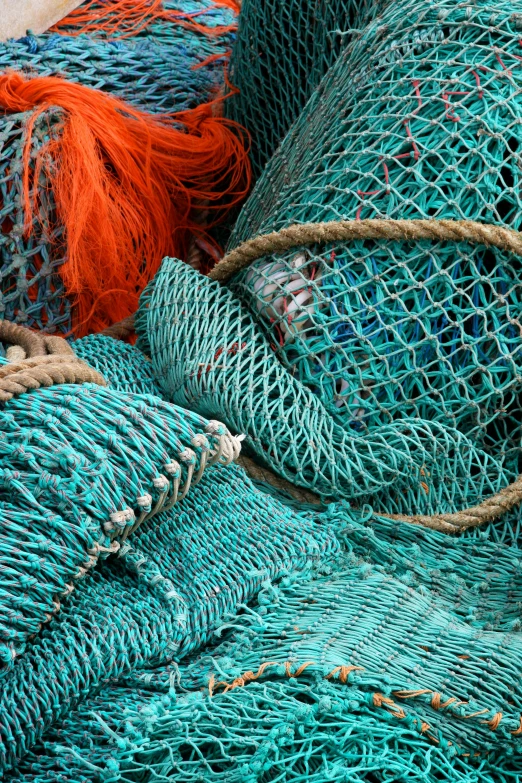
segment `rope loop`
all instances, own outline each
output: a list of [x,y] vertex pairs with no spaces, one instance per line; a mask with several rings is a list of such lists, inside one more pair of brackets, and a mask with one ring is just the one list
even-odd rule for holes
[[92,383],[102,386],[108,385],[102,375],[78,358],[66,340],[60,337],[42,335],[7,321],[0,321],[0,339],[19,349],[15,351],[9,351],[8,357],[14,359],[0,367],[0,402],[5,402],[32,389],[62,384],[75,384]]

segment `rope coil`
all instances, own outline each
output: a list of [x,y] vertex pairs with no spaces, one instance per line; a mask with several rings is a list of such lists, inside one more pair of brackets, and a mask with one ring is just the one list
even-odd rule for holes
[[[0,401],[5,402],[29,390],[61,384],[75,384],[92,383],[102,386],[108,385],[102,375],[77,357],[65,339],[60,337],[40,335],[18,325],[5,321],[0,321],[0,339],[22,350],[11,354],[13,360],[0,368]],[[26,358],[20,358],[23,352]]]

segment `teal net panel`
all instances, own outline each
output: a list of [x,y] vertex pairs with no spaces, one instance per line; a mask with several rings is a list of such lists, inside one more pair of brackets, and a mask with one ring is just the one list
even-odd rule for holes
[[366,16],[370,0],[271,0],[262,3],[256,0],[242,0],[237,39],[234,45],[230,66],[230,80],[238,92],[233,94],[225,104],[226,115],[245,125],[252,137],[252,160],[255,175],[259,175],[269,159],[323,76],[349,41],[352,30],[360,26]]
[[66,385],[29,391],[3,405],[0,415],[0,544],[0,677],[13,666],[17,656],[24,651],[28,638],[33,635],[60,610],[61,602],[100,560],[117,551],[143,522],[178,503],[210,465],[230,462],[236,448],[225,427],[178,408],[150,395],[128,394],[92,385]]
[[240,610],[254,629],[258,620],[245,606],[267,579],[283,579],[315,562],[327,561],[339,552],[339,543],[327,518],[297,513],[257,491],[239,468],[231,466],[205,476],[176,510],[165,512],[144,525],[120,548],[118,555],[101,562],[63,604],[62,611],[39,633],[3,678],[0,693],[0,768],[12,768],[45,733],[78,705],[94,696],[101,686],[172,660],[177,660],[221,633]]
[[72,347],[77,356],[93,368],[102,374],[111,388],[126,394],[131,393],[161,396],[159,387],[155,381],[151,363],[138,348],[123,342],[101,334],[93,334],[77,340],[72,343]]
[[166,259],[157,275],[142,295],[137,322],[141,348],[151,359],[158,384],[168,399],[208,417],[219,417],[235,432],[246,433],[245,449],[253,451],[259,459],[288,480],[326,497],[345,498],[361,503],[370,498],[375,507],[389,513],[443,513],[467,507],[496,492],[515,478],[515,460],[509,455],[490,455],[459,430],[439,421],[404,416],[360,431],[337,422],[317,395],[279,360],[276,349],[254,318],[229,289],[205,278],[182,262]]
[[60,76],[87,86],[109,92],[143,110],[154,113],[164,113],[189,109],[217,97],[223,86],[223,62],[215,61],[205,64],[208,57],[221,51],[222,45],[214,39],[192,33],[174,25],[177,34],[170,44],[158,42],[150,38],[114,40],[107,40],[85,35],[73,37],[49,33],[41,36],[28,36],[19,40],[0,43],[0,70],[15,69],[31,75]]
[[[387,5],[382,13],[338,59],[285,139],[240,215],[231,243],[232,248],[248,238],[293,224],[343,219],[467,219],[519,229],[522,214],[519,188],[522,105],[520,98],[522,48],[512,3],[483,1],[464,7],[452,2],[420,3],[406,1]],[[501,249],[462,242],[382,240],[314,244],[262,258],[235,276],[229,284],[262,327],[282,366],[319,398],[333,420],[349,433],[372,432],[391,422],[417,417],[457,428],[480,447],[516,466],[521,447],[521,342],[522,293],[519,258]]]
[[238,613],[222,631],[224,641],[179,665],[144,671],[107,685],[98,697],[86,701],[25,758],[13,780],[52,782],[73,780],[190,781],[266,783],[273,780],[324,783],[329,780],[371,783],[394,780],[416,783],[505,783],[519,780],[521,691],[520,660],[522,653],[519,612],[522,584],[520,549],[495,543],[485,535],[478,541],[467,538],[456,541],[441,534],[404,525],[393,526],[367,509],[359,514],[337,504],[325,516],[343,543],[343,553],[280,581],[265,580],[249,612]]

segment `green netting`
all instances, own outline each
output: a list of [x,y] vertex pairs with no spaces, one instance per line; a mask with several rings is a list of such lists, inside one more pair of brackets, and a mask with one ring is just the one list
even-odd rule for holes
[[[519,192],[521,105],[520,96],[520,34],[513,4],[481,1],[465,7],[452,2],[420,3],[406,1],[389,5],[337,61],[282,144],[240,216],[231,244],[295,223],[358,218],[468,219],[518,228],[522,212]],[[522,294],[518,257],[497,249],[452,242],[366,240],[309,246],[261,259],[233,278],[231,286],[263,327],[280,362],[321,400],[332,419],[349,432],[368,432],[404,417],[427,418],[457,427],[481,447],[515,462],[520,448],[520,323]]]
[[151,357],[158,384],[167,398],[205,416],[218,417],[234,431],[249,435],[244,445],[283,477],[325,496],[344,497],[362,502],[370,498],[375,507],[390,513],[438,513],[456,511],[500,490],[517,474],[511,454],[493,456],[480,449],[470,438],[449,425],[412,416],[362,430],[342,426],[331,416],[321,399],[282,364],[269,340],[264,336],[255,320],[228,289],[209,280],[178,260],[166,259],[154,280],[143,293],[136,323],[144,352]]
[[95,334],[73,341],[72,346],[77,356],[103,375],[111,388],[126,394],[133,393],[161,396],[160,390],[154,379],[151,363],[138,348],[102,334]]
[[62,600],[100,559],[118,551],[129,535],[143,522],[181,501],[193,482],[197,483],[208,465],[230,462],[238,448],[224,426],[178,408],[149,395],[127,394],[93,385],[65,386],[29,391],[5,404],[0,414],[0,545],[0,675],[12,668],[16,656],[24,651],[28,637],[34,634],[59,611]]
[[250,612],[240,614],[230,623],[223,643],[182,664],[126,677],[72,713],[22,764],[14,781],[160,780],[266,783],[270,781],[390,781],[491,783],[520,780],[521,655],[520,608],[522,581],[520,549],[489,540],[455,539],[407,525],[393,526],[367,509],[360,514],[337,504],[325,516],[343,540],[344,552],[303,573],[290,575],[278,585],[266,579]]
[[285,0],[242,0],[237,38],[233,47],[230,68],[230,81],[237,90],[225,104],[225,113],[248,128],[252,138],[252,160],[255,175],[259,174],[323,77],[350,39],[350,32],[361,25],[373,3],[368,0]]
[[[239,468],[231,466],[207,475],[181,503],[176,511],[164,512],[145,524],[120,548],[118,555],[102,562],[76,589],[55,619],[30,643],[3,678],[0,696],[0,769],[11,768],[50,727],[99,690],[101,686],[138,670],[179,658],[208,641],[254,595],[266,578],[281,578],[295,569],[302,570],[308,562],[328,560],[340,546],[322,517],[298,514],[255,489]],[[246,622],[256,620],[244,607]]]

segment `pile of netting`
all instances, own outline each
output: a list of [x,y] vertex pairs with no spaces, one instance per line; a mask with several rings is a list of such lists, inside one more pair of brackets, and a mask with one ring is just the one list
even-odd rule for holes
[[[279,581],[273,578],[272,543],[279,544],[278,514],[270,520],[270,539],[262,538],[265,561],[254,566],[255,600],[243,605],[206,639],[214,642],[198,656],[178,647],[169,666],[142,665],[87,697],[44,734],[7,779],[17,781],[229,781],[384,781],[392,779],[428,783],[443,780],[471,783],[494,783],[519,779],[521,721],[520,548],[494,542],[488,535],[456,541],[442,534],[401,524],[393,526],[367,509],[362,513],[333,505],[322,516],[324,532],[336,546],[318,546],[316,562],[293,564]],[[195,613],[222,587],[221,552],[235,552],[235,541],[255,544],[256,525],[223,528],[221,506],[212,513],[224,537],[205,564],[208,581],[192,590]],[[286,535],[293,535],[292,517],[302,529],[304,545],[311,533],[321,542],[320,528],[309,527],[321,514],[286,512]],[[200,542],[202,530],[215,540],[213,527],[186,526],[184,515],[179,522],[188,540]],[[221,484],[233,504],[241,485],[253,499],[256,494],[237,473],[233,484]],[[193,573],[191,552],[183,546],[184,577]],[[211,497],[221,473],[208,476],[207,491]],[[238,553],[237,564],[243,579],[246,553]],[[190,495],[193,502],[203,494],[203,485]],[[68,616],[54,635],[64,634]],[[278,504],[270,502],[269,513],[273,516]],[[96,577],[101,587],[106,571]],[[292,562],[287,548],[285,562]]]
[[[158,397],[142,393],[145,379],[126,391],[106,387],[106,380],[95,369],[81,361],[63,339],[54,337],[50,344],[28,332],[27,357],[12,361],[0,360],[0,398],[3,402],[0,420],[0,505],[2,520],[0,559],[2,610],[0,617],[0,668],[11,669],[17,656],[24,652],[27,642],[61,607],[60,597],[67,596],[100,558],[116,553],[143,523],[180,502],[209,466],[230,463],[239,454],[239,445],[223,425],[167,404]],[[172,601],[177,602],[177,594],[168,579],[155,579],[154,583]],[[126,361],[127,375],[140,368],[140,363],[120,352],[118,362]],[[112,364],[110,354],[105,356],[105,366]],[[108,377],[117,382],[117,370]],[[88,344],[83,348],[87,353],[93,348]]]
[[[146,379],[147,360],[134,348],[100,335],[76,342],[77,359],[58,337],[40,341],[52,353],[38,354],[40,338],[14,331],[27,356],[0,360],[2,478],[1,581],[0,768],[10,770],[46,733],[78,705],[95,697],[100,688],[183,656],[207,642],[255,595],[266,579],[279,579],[339,553],[340,546],[326,519],[297,512],[257,490],[238,468],[226,465],[237,457],[239,444],[219,422],[208,422],[143,391],[154,390],[152,378]],[[103,368],[109,387],[82,382],[78,375],[71,377],[71,366],[82,366],[88,359],[92,374]],[[14,333],[3,323],[1,335],[10,341]],[[57,366],[62,367],[62,379],[54,375]]]
[[[165,394],[240,424],[257,456],[295,482],[335,497],[354,498],[386,489],[383,510],[408,514],[441,513],[475,504],[493,489],[491,482],[518,474],[522,430],[520,424],[522,287],[519,272],[518,138],[522,108],[519,93],[520,43],[510,4],[484,1],[465,8],[450,2],[420,4],[407,1],[388,5],[332,67],[262,176],[238,219],[227,256],[210,275],[228,282],[229,291],[203,279],[173,282],[169,261],[143,298],[139,322]],[[197,336],[199,355],[184,345]]]
[[47,332],[82,335],[99,330],[133,313],[137,306],[139,292],[155,272],[163,256],[173,252],[186,258],[192,236],[205,237],[208,227],[220,221],[247,190],[248,170],[243,136],[233,123],[220,118],[226,64],[236,26],[233,5],[196,0],[184,0],[177,4],[141,3],[141,12],[129,13],[135,3],[85,3],[50,33],[0,44],[0,178],[0,317]]
[[[172,207],[144,232],[157,245],[154,260],[132,283],[134,297],[145,286],[135,318],[136,346],[112,338],[128,324],[71,343],[0,322],[0,516],[0,771],[9,783],[277,783],[387,783],[520,783],[522,759],[522,552],[521,405],[520,156],[522,53],[518,0],[439,1],[256,4],[246,0],[236,63],[247,41],[259,69],[242,75],[263,84],[267,110],[282,120],[262,151],[265,156],[311,95],[239,216],[227,253],[207,278],[185,262],[191,234],[210,241],[195,212],[223,215],[245,192],[245,147],[237,130],[207,110],[190,109],[166,126],[164,117],[127,113],[111,92],[96,88],[124,134],[133,133],[135,162],[149,130],[168,127],[185,179],[181,186],[172,167]],[[0,101],[32,100],[42,77],[49,92],[8,127],[18,140],[17,210],[40,227],[46,200],[64,184],[56,176],[68,154],[57,138],[84,139],[85,121],[101,145],[103,127],[83,85],[68,81],[66,106],[54,75],[23,79],[16,75],[0,79]],[[159,0],[94,0],[79,8],[57,31],[71,42],[79,25],[102,46],[112,45],[117,27],[124,45],[150,39],[163,47],[167,28],[199,33],[200,9],[186,6],[179,26],[168,19],[174,7]],[[308,68],[309,82],[293,103],[271,95],[263,36],[272,30],[277,66],[293,75]],[[275,485],[251,480],[237,463],[241,444]],[[150,244],[140,242],[126,213],[134,259],[150,257]],[[313,505],[286,491],[284,481],[315,493]],[[159,164],[167,168],[174,152],[161,134]],[[111,159],[123,181],[129,159],[120,153]],[[85,324],[104,325],[93,298]],[[72,240],[65,223],[52,219],[51,230]],[[57,263],[50,253],[42,265],[51,279]],[[217,22],[215,39],[232,34]],[[116,322],[113,298],[104,314]],[[14,271],[24,264],[6,251]],[[176,242],[161,240],[175,226]]]

